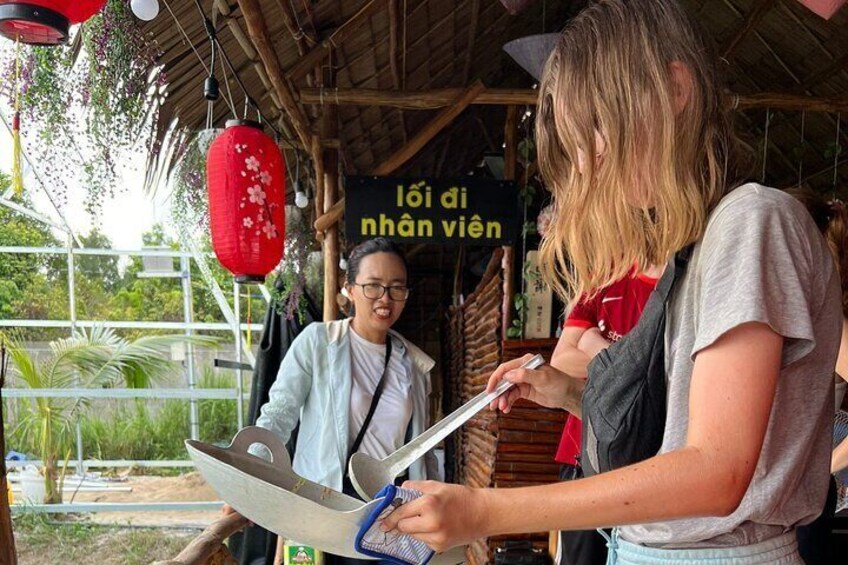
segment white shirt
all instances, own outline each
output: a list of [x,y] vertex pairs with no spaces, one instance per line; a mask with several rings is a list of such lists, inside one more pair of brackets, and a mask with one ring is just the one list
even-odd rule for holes
[[[369,426],[358,451],[382,459],[404,445],[407,428],[412,415],[413,403],[411,396],[411,381],[402,362],[402,357],[393,346],[384,388]],[[350,340],[352,385],[350,400],[350,421],[348,443],[348,450],[352,446],[366,418],[376,389],[384,370],[386,346],[369,342],[357,334],[351,326]]]

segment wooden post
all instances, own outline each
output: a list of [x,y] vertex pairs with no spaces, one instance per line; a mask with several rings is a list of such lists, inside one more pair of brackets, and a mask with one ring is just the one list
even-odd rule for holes
[[175,558],[163,561],[157,561],[153,565],[188,565],[217,562],[230,562],[223,559],[214,561],[210,559],[220,551],[226,539],[248,525],[248,519],[237,513],[232,513],[217,520],[209,526],[199,535],[190,542]]
[[7,486],[5,460],[5,439],[2,394],[2,389],[6,382],[7,354],[5,343],[0,342],[0,563],[12,565],[17,564],[13,531],[7,491]]
[[[324,197],[325,193],[323,151],[320,136],[314,134],[313,139],[311,152],[315,175],[315,190],[314,199],[315,215],[316,219],[320,217],[324,214]],[[322,231],[318,231],[316,234],[317,239],[322,243],[324,235]]]
[[[507,107],[504,136],[505,147],[504,152],[504,179],[510,181],[516,180],[517,164],[518,122],[520,111],[518,106],[513,105]],[[501,327],[503,340],[507,340],[507,332],[511,324],[514,288],[513,279],[514,254],[512,246],[504,246],[502,262],[503,276],[503,286],[502,321]]]
[[[339,227],[337,222],[329,226],[324,233],[323,249],[324,253],[324,285],[323,318],[325,322],[337,319],[338,311],[336,296],[339,291]],[[339,161],[338,152],[334,150],[323,151],[324,185],[323,215],[329,213],[339,199],[339,178],[338,171]],[[326,106],[322,119],[322,130],[321,134],[324,139],[336,138],[338,131],[338,115],[336,106]]]

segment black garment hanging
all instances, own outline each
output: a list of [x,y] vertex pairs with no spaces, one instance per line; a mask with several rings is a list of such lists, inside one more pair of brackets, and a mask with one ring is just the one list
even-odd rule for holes
[[[247,419],[248,425],[254,425],[260,414],[260,409],[269,399],[269,391],[276,379],[281,363],[293,341],[308,324],[321,320],[321,315],[310,297],[306,294],[307,308],[302,324],[297,317],[289,321],[275,309],[273,304],[269,305],[265,317],[263,330],[255,362]],[[260,565],[273,563],[276,554],[277,536],[256,525],[251,525],[229,538],[229,549],[240,565]],[[298,428],[296,426],[286,447],[293,459],[297,438]]]

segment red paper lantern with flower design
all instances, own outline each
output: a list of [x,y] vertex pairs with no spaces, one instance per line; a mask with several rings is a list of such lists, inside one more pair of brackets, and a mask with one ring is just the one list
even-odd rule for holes
[[54,45],[66,42],[70,25],[84,22],[103,8],[107,0],[28,0],[24,2],[7,0],[0,0],[0,33],[11,40],[19,40],[24,43],[42,45]]
[[264,133],[260,124],[245,120],[232,120],[227,122],[225,131],[211,144],[207,157],[207,179],[213,248],[220,263],[235,275],[236,281],[241,283],[264,282],[265,276],[277,266],[282,258],[285,229],[285,169],[280,151],[275,142]]
[[827,20],[829,19],[848,2],[845,0],[799,0],[799,2],[821,17]]

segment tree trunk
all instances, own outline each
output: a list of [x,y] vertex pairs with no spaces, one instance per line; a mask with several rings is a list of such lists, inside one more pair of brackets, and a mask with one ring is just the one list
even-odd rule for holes
[[62,493],[58,483],[58,472],[54,456],[44,461],[44,481],[46,493],[44,503],[47,504],[62,504]]

